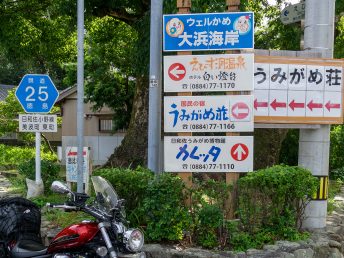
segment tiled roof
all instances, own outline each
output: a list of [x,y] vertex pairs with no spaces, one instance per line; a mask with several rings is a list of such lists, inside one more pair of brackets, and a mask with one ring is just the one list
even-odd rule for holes
[[16,86],[12,85],[8,85],[0,84],[0,101],[6,100],[4,99],[7,97],[8,93],[8,91],[14,88]]

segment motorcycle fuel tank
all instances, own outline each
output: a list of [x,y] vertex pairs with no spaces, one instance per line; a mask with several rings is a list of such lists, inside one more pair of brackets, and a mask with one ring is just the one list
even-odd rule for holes
[[62,250],[78,248],[91,241],[95,237],[99,230],[98,228],[98,224],[93,222],[84,222],[72,225],[64,229],[56,235],[51,243],[48,248],[48,253],[60,252]]

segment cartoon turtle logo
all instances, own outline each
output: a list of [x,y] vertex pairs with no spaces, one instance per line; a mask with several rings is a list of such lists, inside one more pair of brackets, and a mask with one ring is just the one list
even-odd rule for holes
[[251,30],[251,24],[250,17],[248,16],[240,16],[234,23],[234,29],[238,31],[240,35],[243,35],[247,33]]
[[173,18],[167,22],[166,27],[166,31],[169,36],[173,37],[177,37],[183,33],[184,29],[184,25],[182,21],[177,18]]

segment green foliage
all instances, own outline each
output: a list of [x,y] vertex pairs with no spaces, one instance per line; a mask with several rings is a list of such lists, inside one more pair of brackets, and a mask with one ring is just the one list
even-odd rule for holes
[[290,129],[287,134],[284,140],[283,140],[280,152],[279,161],[280,164],[285,164],[290,166],[294,166],[298,165],[298,158],[299,138],[299,130],[297,129]]
[[[340,193],[341,189],[343,185],[343,180],[339,179],[335,179],[337,180],[330,180],[328,190],[327,210],[327,213],[330,214],[337,208],[338,208],[338,202],[335,202],[334,199],[337,194]],[[330,176],[331,178],[331,173]]]
[[[45,188],[44,189],[46,193],[50,193],[51,192],[50,187],[52,183],[54,180],[58,180],[59,178],[60,165],[54,161],[41,159],[41,172],[42,180],[44,184]],[[18,170],[21,175],[25,178],[28,178],[32,180],[35,180],[35,159],[33,158],[19,164],[18,166]]]
[[329,176],[331,180],[339,180],[343,182],[344,182],[344,167],[340,167],[342,168],[339,168],[331,170]]
[[181,179],[168,173],[164,173],[150,182],[147,189],[146,197],[143,202],[143,211],[147,216],[147,227],[145,233],[148,239],[153,241],[170,240],[183,240],[183,231],[189,228],[191,223],[191,218],[187,210],[184,205],[184,185]]
[[[20,164],[30,159],[34,158],[36,153],[34,148],[28,147],[23,147],[9,146],[2,144],[0,144],[0,168],[5,169],[11,169],[15,168]],[[42,151],[41,154],[41,158],[44,160],[56,161],[57,159],[56,155],[49,152],[46,152]]]
[[115,190],[121,199],[125,199],[126,201],[125,208],[126,206],[126,212],[129,220],[133,226],[140,226],[140,222],[141,223],[145,221],[145,214],[142,214],[142,209],[143,201],[145,197],[149,182],[153,179],[153,174],[150,170],[140,167],[134,170],[121,168],[101,169],[94,172],[93,175],[98,175],[103,177],[109,181],[113,186]]
[[198,211],[198,217],[199,223],[197,226],[197,241],[202,247],[209,248],[213,248],[219,246],[220,242],[219,239],[220,231],[222,228],[224,221],[224,217],[223,210],[218,207],[219,206],[206,204]]
[[344,157],[343,153],[344,149],[344,126],[342,125],[334,125],[331,130],[330,137],[330,143],[331,141],[330,148],[330,167],[331,169],[335,169],[344,167]]
[[246,176],[239,179],[238,183],[239,191],[239,206],[238,213],[242,223],[243,229],[251,234],[254,234],[262,229],[268,229],[274,232],[280,238],[290,238],[288,230],[294,232],[299,227],[304,211],[306,205],[318,187],[318,180],[312,176],[311,172],[305,169],[299,167],[277,166],[250,173]]

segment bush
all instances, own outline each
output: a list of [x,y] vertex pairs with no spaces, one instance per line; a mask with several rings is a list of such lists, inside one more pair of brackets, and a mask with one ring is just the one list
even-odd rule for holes
[[[51,192],[50,187],[53,181],[58,179],[59,177],[60,165],[57,163],[50,160],[46,160],[42,159],[41,162],[41,175],[44,186],[44,190],[47,194]],[[23,162],[18,165],[18,172],[25,178],[23,179],[28,178],[32,180],[35,180],[35,160],[36,159],[32,158],[30,160]]]
[[108,180],[113,186],[115,190],[121,199],[125,199],[126,201],[125,205],[128,218],[132,226],[140,226],[145,220],[145,214],[142,214],[142,209],[143,201],[146,195],[146,191],[148,187],[149,182],[153,179],[154,175],[150,170],[140,167],[134,170],[119,168],[104,169],[100,169],[94,172],[92,175],[101,176]]
[[288,229],[299,229],[305,207],[309,201],[311,196],[316,192],[318,185],[318,180],[312,176],[311,172],[305,169],[299,167],[277,166],[250,173],[245,177],[240,178],[238,182],[239,192],[239,206],[238,210],[242,225],[245,231],[253,235],[265,228],[275,233],[276,237],[283,239],[288,239]]
[[183,239],[183,234],[190,226],[191,222],[191,218],[187,209],[184,205],[185,196],[184,195],[185,186],[181,179],[168,173],[164,173],[150,182],[147,189],[146,196],[143,203],[143,211],[147,216],[147,227],[145,233],[148,239],[154,241],[169,240],[174,241]]
[[[15,168],[20,164],[31,159],[35,158],[36,152],[35,153],[35,148],[29,147],[23,147],[9,146],[2,144],[0,144],[0,166],[4,169],[11,169]],[[41,152],[42,161],[43,160],[45,160],[56,161],[57,159],[56,155],[49,152]]]

